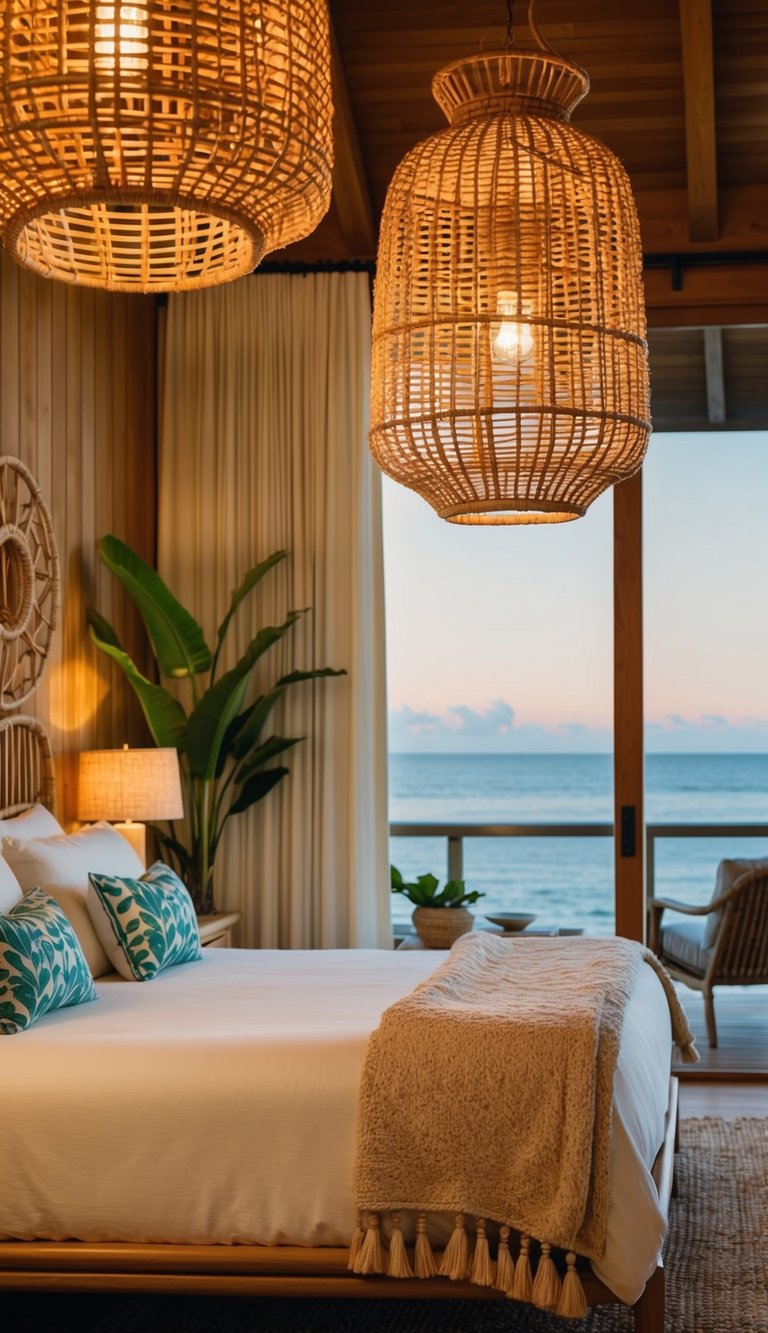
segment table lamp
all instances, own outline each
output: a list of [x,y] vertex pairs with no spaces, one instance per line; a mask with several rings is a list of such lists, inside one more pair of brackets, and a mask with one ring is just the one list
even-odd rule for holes
[[79,757],[77,818],[84,822],[110,820],[132,846],[146,867],[146,829],[144,821],[171,820],[184,816],[177,750],[170,748],[134,749],[124,745],[122,749],[83,751]]

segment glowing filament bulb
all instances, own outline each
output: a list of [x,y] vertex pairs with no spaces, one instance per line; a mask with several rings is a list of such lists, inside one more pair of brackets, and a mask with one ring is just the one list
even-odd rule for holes
[[521,301],[516,293],[511,291],[499,291],[498,296],[498,313],[503,316],[498,332],[493,342],[493,360],[510,364],[516,364],[529,359],[534,349],[534,338],[529,323],[519,323],[519,315],[531,316],[531,306],[529,302]]
[[97,65],[103,69],[113,68],[119,63],[121,72],[146,70],[148,61],[148,16],[145,8],[134,5],[117,3],[117,5],[106,4],[97,6],[94,47]]

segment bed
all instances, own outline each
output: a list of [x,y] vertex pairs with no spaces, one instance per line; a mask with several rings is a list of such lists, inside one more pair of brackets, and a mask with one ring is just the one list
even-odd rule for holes
[[[234,950],[205,952],[203,961],[172,968],[148,986],[126,983],[113,974],[97,981],[99,1003],[55,1012],[3,1049],[4,1086],[3,1189],[0,1195],[0,1287],[317,1295],[503,1299],[496,1291],[460,1282],[356,1276],[347,1272],[348,1245],[354,1225],[352,1182],[357,1087],[368,1038],[383,1010],[431,972],[437,957],[423,952],[346,951],[286,952]],[[637,1333],[663,1329],[663,1271],[659,1263],[671,1186],[678,1086],[669,1076],[671,1038],[666,1000],[651,969],[645,969],[628,1007],[614,1090],[614,1140],[608,1246],[595,1272],[582,1264],[582,1281],[590,1304],[620,1300],[634,1306]],[[38,799],[52,803],[49,754],[40,728],[15,718],[0,725],[0,768],[3,806],[17,811]]]

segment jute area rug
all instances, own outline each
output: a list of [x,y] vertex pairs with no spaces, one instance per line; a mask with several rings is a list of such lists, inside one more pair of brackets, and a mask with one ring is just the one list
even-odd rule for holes
[[[683,1120],[677,1167],[678,1195],[673,1202],[667,1256],[667,1319],[665,1333],[768,1333],[768,1119],[723,1120],[714,1118]],[[618,1306],[592,1311],[584,1322],[555,1320],[513,1302],[423,1301],[354,1301],[247,1300],[242,1298],[45,1295],[27,1294],[0,1297],[1,1333],[50,1333],[71,1329],[83,1333],[263,1333],[569,1333],[632,1333],[632,1314]]]

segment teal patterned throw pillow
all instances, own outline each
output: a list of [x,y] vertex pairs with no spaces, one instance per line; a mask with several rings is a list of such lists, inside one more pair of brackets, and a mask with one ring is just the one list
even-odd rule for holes
[[40,888],[34,888],[5,915],[0,917],[0,1034],[13,1034],[25,1029],[49,1011],[96,999],[97,995],[88,965],[72,926],[56,900]]
[[139,879],[91,873],[87,901],[88,911],[104,948],[117,971],[128,980],[149,981],[163,970],[174,965],[200,959],[202,955],[198,924],[191,898],[184,884],[170,867],[158,861]]

